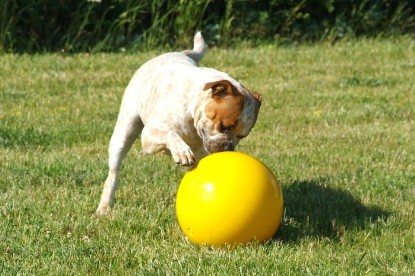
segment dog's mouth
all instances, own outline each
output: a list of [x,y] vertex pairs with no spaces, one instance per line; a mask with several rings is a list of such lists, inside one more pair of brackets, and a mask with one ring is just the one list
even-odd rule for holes
[[223,134],[218,134],[214,136],[209,136],[203,128],[201,128],[200,131],[201,136],[203,143],[204,148],[209,154],[217,152],[228,151],[233,151],[235,147],[235,146],[231,139],[225,135]]

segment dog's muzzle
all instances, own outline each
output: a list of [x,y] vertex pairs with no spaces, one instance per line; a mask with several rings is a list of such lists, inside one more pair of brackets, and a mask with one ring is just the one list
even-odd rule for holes
[[219,134],[212,136],[208,136],[203,128],[200,132],[202,135],[203,145],[205,149],[208,153],[212,153],[226,151],[232,151],[236,148],[235,147],[234,143],[229,138],[229,137],[224,134]]

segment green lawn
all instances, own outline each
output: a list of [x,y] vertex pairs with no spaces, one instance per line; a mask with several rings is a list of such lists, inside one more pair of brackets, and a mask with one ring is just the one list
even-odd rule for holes
[[275,173],[283,189],[285,206],[283,222],[274,238],[265,244],[252,244],[231,249],[202,248],[188,243],[180,231],[175,215],[175,194],[183,174],[168,155],[142,156],[140,142],[136,144],[125,161],[112,213],[108,217],[97,219],[94,215],[106,174],[107,146],[116,118],[123,90],[138,66],[157,53],[76,55],[70,56],[55,54],[33,55],[0,55],[0,275],[133,275],[378,275],[415,275],[415,43],[406,37],[386,40],[365,40],[282,48],[272,46],[253,49],[210,49],[201,64],[227,72],[242,82],[246,87],[264,93],[264,98],[257,124],[249,136],[240,143],[238,150],[246,152],[263,161]]

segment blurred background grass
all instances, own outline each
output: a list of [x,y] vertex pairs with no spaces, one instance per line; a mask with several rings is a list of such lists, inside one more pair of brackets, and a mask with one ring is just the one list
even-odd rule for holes
[[288,1],[276,0],[268,1],[258,0],[252,1],[230,0],[224,1],[202,0],[182,0],[178,1],[166,0],[107,0],[60,1],[44,0],[33,1],[23,0],[3,0],[0,4],[0,52],[28,52],[51,51],[76,52],[143,50],[164,47],[183,47],[190,44],[192,35],[198,30],[202,30],[210,45],[227,46],[243,43],[255,45],[270,43],[282,44],[326,40],[333,42],[343,38],[357,37],[390,36],[406,34],[413,35],[415,31],[415,11],[412,0],[353,0],[349,1],[337,0],[292,0]]

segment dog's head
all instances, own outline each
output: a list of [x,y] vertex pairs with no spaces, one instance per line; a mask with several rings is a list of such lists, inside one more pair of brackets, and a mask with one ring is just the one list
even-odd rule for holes
[[261,103],[261,99],[262,95],[256,92],[247,91],[240,83],[233,84],[228,80],[221,80],[207,83],[203,89],[205,93],[209,93],[196,127],[199,135],[202,139],[205,150],[209,153],[224,151],[232,151],[241,139],[247,136],[254,125],[256,121]]

